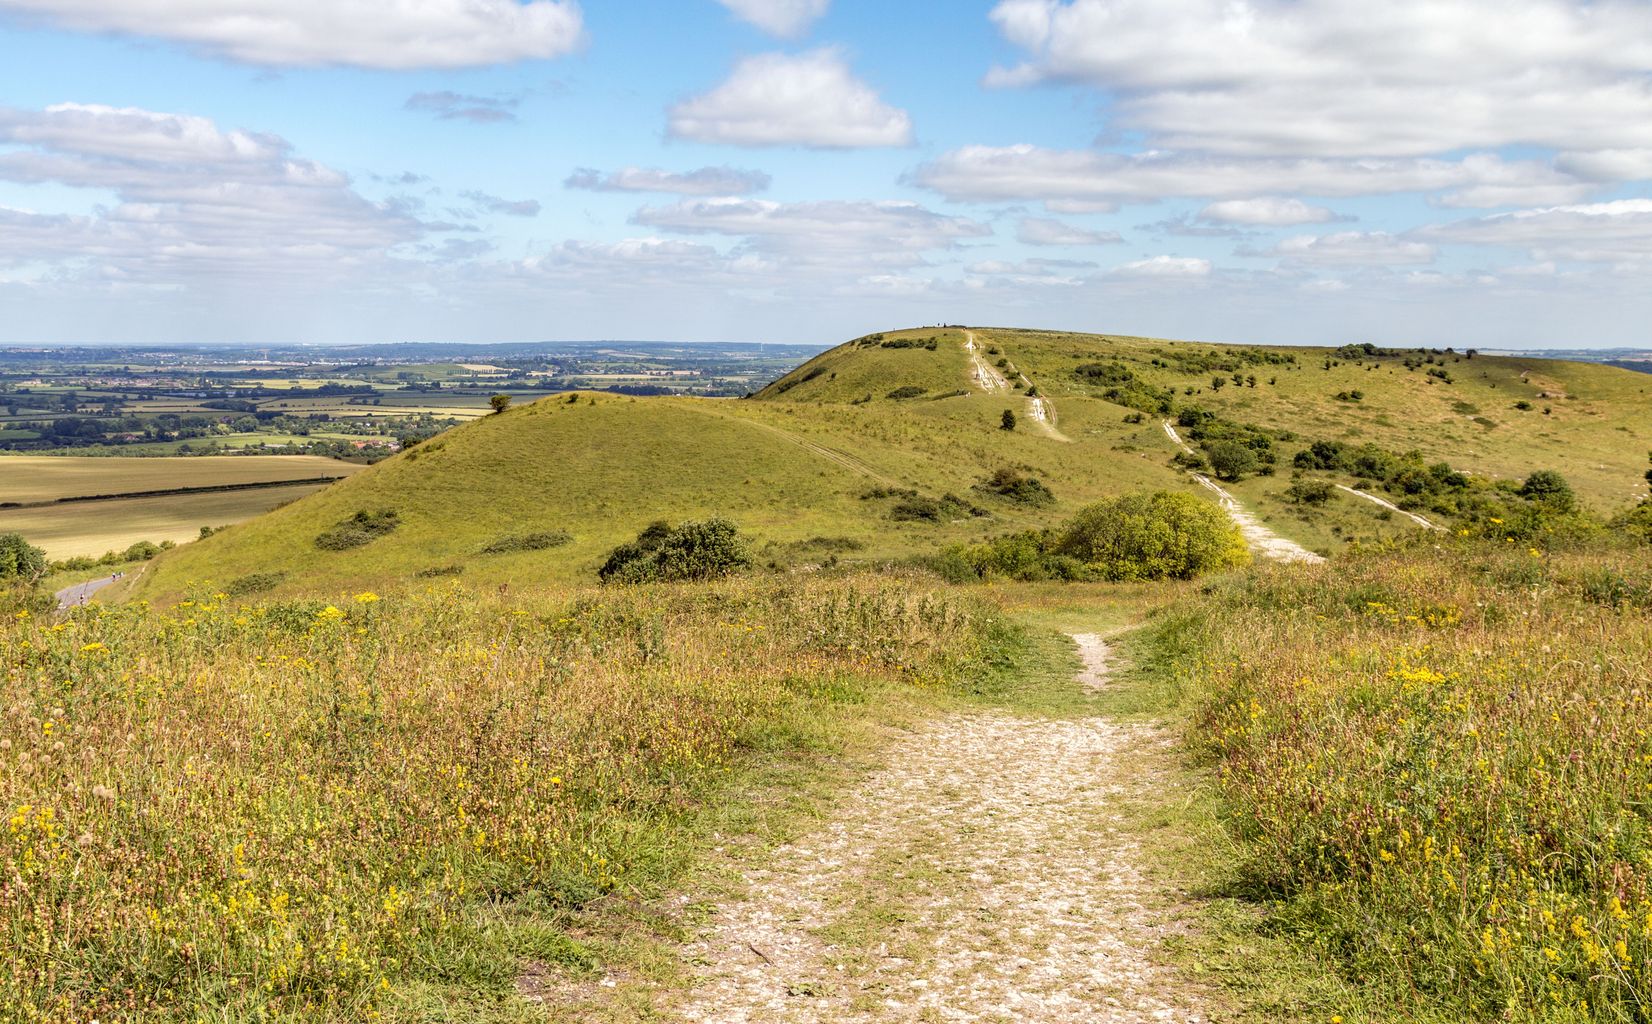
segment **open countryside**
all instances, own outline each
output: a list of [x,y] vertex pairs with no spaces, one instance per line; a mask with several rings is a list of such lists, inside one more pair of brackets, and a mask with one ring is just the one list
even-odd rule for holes
[[984,0],[977,4],[851,0],[422,0],[415,4],[0,0],[0,404],[0,1024],[1652,1024],[1652,14],[1642,0],[1177,0]]

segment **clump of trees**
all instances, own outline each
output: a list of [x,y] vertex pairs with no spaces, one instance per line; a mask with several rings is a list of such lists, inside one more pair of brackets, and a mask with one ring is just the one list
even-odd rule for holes
[[1021,532],[979,544],[951,548],[932,564],[938,571],[952,579],[1012,578],[1026,580],[1105,580],[1122,581],[1186,579],[1248,563],[1251,555],[1233,522],[1218,507],[1187,494],[1161,491],[1124,496],[1085,507],[1063,526],[1049,530]]
[[644,528],[635,540],[615,547],[597,572],[603,583],[634,583],[690,581],[720,578],[749,568],[752,562],[747,546],[732,522],[718,517],[701,521],[684,521],[675,527],[664,521],[657,521]]
[[1252,474],[1272,476],[1276,468],[1275,439],[1287,440],[1292,436],[1286,433],[1275,434],[1258,427],[1224,419],[1213,413],[1193,407],[1186,407],[1178,413],[1177,423],[1189,440],[1199,445],[1212,471],[1223,481],[1236,482]]

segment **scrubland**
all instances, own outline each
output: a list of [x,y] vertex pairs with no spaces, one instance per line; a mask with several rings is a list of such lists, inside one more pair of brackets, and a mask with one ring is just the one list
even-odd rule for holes
[[0,1018],[23,1021],[451,1019],[463,1009],[510,1006],[517,977],[528,966],[582,976],[596,959],[568,930],[568,913],[606,899],[655,897],[706,845],[695,833],[762,763],[830,754],[855,724],[990,686],[1020,637],[984,602],[904,578],[850,578],[821,583],[771,579],[519,596],[437,585],[414,592],[242,606],[208,593],[163,609],[136,605],[81,610],[56,620],[20,610],[0,625],[0,807],[0,956]]

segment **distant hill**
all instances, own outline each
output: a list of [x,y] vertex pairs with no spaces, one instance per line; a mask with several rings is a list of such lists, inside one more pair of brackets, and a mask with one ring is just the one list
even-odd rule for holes
[[[1273,476],[1253,475],[1229,488],[1276,531],[1325,553],[1347,542],[1405,535],[1420,527],[1372,502],[1342,498],[1310,510],[1288,499],[1291,454],[1317,440],[1376,444],[1487,477],[1518,478],[1539,467],[1563,471],[1589,505],[1611,511],[1639,495],[1652,433],[1647,377],[1605,365],[1443,351],[1250,347],[998,328],[926,328],[873,334],[824,352],[746,401],[558,395],[465,425],[314,495],[163,557],[140,583],[146,595],[176,595],[197,586],[287,589],[412,584],[453,572],[476,580],[589,579],[607,551],[651,521],[725,515],[756,543],[761,558],[783,565],[901,557],[1012,530],[1055,524],[1085,502],[1146,487],[1202,490],[1170,460],[1179,451],[1164,431],[1162,407],[1202,409],[1231,422],[1273,433],[1282,459]],[[398,527],[360,547],[329,551],[316,540],[358,513],[396,512]],[[1022,505],[977,486],[1000,468],[1039,478],[1057,497],[1053,505]],[[503,551],[525,535],[561,533],[570,538],[557,546]],[[1018,417],[1017,430],[999,429],[1006,410]]]

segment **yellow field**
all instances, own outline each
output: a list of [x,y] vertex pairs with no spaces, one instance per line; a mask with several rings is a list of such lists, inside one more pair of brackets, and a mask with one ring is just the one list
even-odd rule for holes
[[362,467],[319,456],[219,456],[138,458],[55,456],[4,456],[0,458],[0,502],[32,502],[79,496],[177,488],[306,479],[324,476],[344,476]]
[[[18,532],[54,560],[82,555],[95,556],[145,540],[184,542],[197,538],[201,526],[221,526],[240,522],[322,489],[325,485],[297,484],[251,490],[84,502],[35,508],[0,510],[0,534]],[[225,461],[252,461],[236,457]]]

